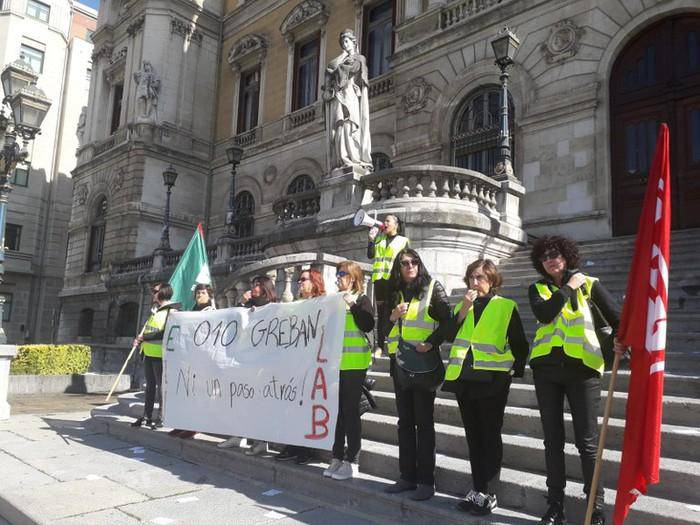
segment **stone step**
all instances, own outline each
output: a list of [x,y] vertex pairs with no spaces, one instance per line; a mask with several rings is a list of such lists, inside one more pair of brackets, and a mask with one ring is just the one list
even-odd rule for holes
[[[692,426],[700,423],[700,400],[697,399],[666,395],[663,400],[663,423],[682,426]],[[534,385],[526,383],[513,383],[511,386],[508,401],[509,406],[539,409],[535,393]],[[624,419],[628,394],[620,391],[613,393],[613,400],[611,416]],[[376,372],[369,372],[369,376],[377,381],[375,390],[390,393],[394,391],[392,379],[388,373]],[[454,393],[438,391],[438,398],[455,399]],[[601,394],[601,415],[603,414],[604,406],[607,396],[607,391],[603,390]]]
[[[692,375],[687,375],[665,374],[665,378],[664,391],[666,395],[693,398],[695,399],[700,398],[700,377]],[[631,373],[627,370],[618,371],[616,382],[616,391],[621,392],[627,392]],[[390,360],[388,357],[381,357],[375,359],[372,366],[372,371],[388,373]],[[532,370],[526,366],[524,378],[520,379],[515,379],[513,384],[525,383],[532,384]],[[607,389],[610,377],[610,373],[606,371],[601,380],[602,389]],[[446,347],[442,352],[443,359],[446,360],[450,350]]]
[[[662,424],[661,433],[661,456],[690,461],[700,461],[700,429],[692,427]],[[506,406],[503,428],[503,433],[524,435],[539,439],[543,438],[542,428],[538,409]],[[435,403],[434,422],[458,427],[462,426],[461,416],[456,401],[452,399],[436,398]],[[608,425],[606,447],[615,450],[621,450],[625,420],[617,418],[609,418]],[[377,405],[377,413],[396,417],[396,407],[393,393],[383,392],[373,392]],[[564,424],[568,443],[573,441],[573,426],[570,414],[564,413]]]
[[[650,487],[649,496],[670,499],[696,505],[700,503],[700,495],[696,489],[700,480],[700,470],[697,463],[675,459],[661,458],[660,465],[660,484]],[[543,440],[521,435],[503,434],[503,462],[504,466],[514,470],[546,474]],[[435,424],[437,453],[450,457],[467,460],[469,456],[464,428],[442,424]],[[363,437],[371,441],[392,444],[397,442],[397,430],[398,418],[374,413],[368,413],[363,416]],[[605,487],[614,489],[617,485],[621,456],[621,452],[612,450],[604,450],[601,481]],[[577,449],[573,444],[567,443],[565,447],[566,468],[569,477],[582,482],[580,461]]]
[[506,508],[502,503],[491,517],[483,518],[470,516],[454,509],[460,498],[453,494],[438,493],[428,501],[416,502],[409,499],[406,495],[389,495],[383,493],[383,488],[394,481],[393,476],[389,479],[361,471],[352,481],[338,482],[322,477],[322,471],[328,465],[315,461],[306,465],[298,465],[288,462],[274,461],[273,456],[253,457],[246,456],[240,448],[222,449],[215,447],[222,439],[198,433],[194,439],[184,440],[167,436],[167,428],[154,431],[143,429],[134,429],[129,426],[131,420],[118,414],[119,404],[110,406],[93,409],[91,418],[86,424],[95,430],[106,433],[126,441],[163,452],[189,462],[221,469],[266,483],[278,490],[289,490],[316,500],[327,502],[341,509],[349,509],[361,518],[379,523],[400,523],[410,525],[439,524],[460,525],[530,525],[538,520],[536,516],[520,510]]
[[[521,509],[525,512],[536,515],[542,515],[546,509],[546,487],[544,475],[502,468],[499,486],[494,488],[498,495],[499,504],[507,507]],[[625,525],[686,525],[697,524],[698,514],[684,503],[645,496],[639,498],[631,508]],[[369,474],[388,477],[398,475],[398,446],[364,440],[360,460],[360,470]],[[469,461],[438,454],[436,469],[436,485],[440,491],[464,494],[471,485]],[[575,481],[568,481],[566,489],[566,504],[567,514],[570,523],[582,523],[585,513],[585,503],[582,484]],[[614,504],[615,492],[608,489],[605,493],[605,502],[609,516]]]

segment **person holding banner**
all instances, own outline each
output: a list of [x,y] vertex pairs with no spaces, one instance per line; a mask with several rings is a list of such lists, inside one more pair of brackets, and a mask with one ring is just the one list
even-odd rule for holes
[[[337,480],[346,480],[352,478],[357,470],[357,462],[361,444],[361,429],[360,400],[363,386],[372,357],[369,342],[365,334],[374,328],[374,311],[371,301],[364,293],[364,276],[361,267],[354,261],[344,261],[338,265],[336,274],[337,286],[346,303],[345,329],[339,377],[339,405],[331,463],[322,475]],[[347,450],[345,447],[347,438]]]
[[[444,289],[437,280],[432,279],[416,251],[410,248],[405,248],[398,253],[391,271],[391,284],[394,294],[389,322],[391,329],[387,340],[390,359],[390,371],[394,384],[398,417],[398,429],[400,480],[385,489],[388,494],[416,490],[410,497],[414,500],[426,500],[434,495],[435,450],[434,403],[437,389],[444,373],[439,352],[450,324],[451,312]],[[409,347],[412,352],[431,356],[439,367],[437,381],[429,385],[412,385],[405,382],[405,373],[397,360],[397,351]]]
[[152,288],[153,299],[157,308],[147,320],[143,333],[135,338],[134,345],[140,345],[144,358],[144,369],[146,380],[144,415],[131,423],[131,427],[142,427],[145,418],[147,426],[153,429],[162,426],[161,417],[153,418],[154,399],[158,399],[160,409],[162,412],[162,340],[169,313],[179,308],[181,304],[169,302],[173,295],[173,288],[168,283],[155,283]]
[[[559,525],[567,523],[564,506],[564,489],[566,484],[565,461],[564,396],[568,400],[574,427],[575,441],[581,460],[585,494],[589,497],[598,443],[598,419],[601,390],[600,378],[604,370],[604,356],[594,328],[592,309],[597,308],[616,334],[619,323],[619,308],[609,293],[596,278],[581,273],[578,269],[580,259],[578,245],[572,240],[559,236],[545,236],[535,241],[531,254],[532,265],[542,276],[528,291],[531,308],[540,325],[536,333],[530,359],[544,436],[549,508],[539,523],[543,525]],[[603,490],[600,485],[594,496],[593,525],[604,525]],[[624,348],[615,340],[615,352],[624,352]]]
[[[214,294],[213,289],[210,285],[200,283],[195,286],[194,293],[195,304],[191,311],[212,311],[216,309],[214,305]],[[169,435],[185,439],[191,439],[198,433],[195,431],[180,429],[174,429],[168,433]]]
[[387,322],[390,312],[389,303],[391,296],[390,275],[395,260],[398,253],[409,245],[409,238],[400,235],[402,224],[398,216],[394,214],[387,214],[383,220],[384,228],[381,234],[377,226],[370,228],[368,235],[369,241],[367,251],[367,257],[373,260],[373,269],[372,278],[375,302],[377,309],[377,339],[376,346],[383,350],[385,346],[385,336],[389,329]]
[[473,488],[457,506],[459,510],[477,515],[489,515],[497,506],[497,496],[489,491],[489,485],[498,480],[503,458],[501,431],[512,377],[523,377],[529,347],[515,302],[495,294],[502,284],[502,278],[496,265],[489,259],[481,259],[471,263],[466,270],[464,281],[468,288],[463,298],[454,308],[450,338],[453,342],[442,390],[455,393],[459,406],[467,440]]
[[[325,286],[322,275],[318,269],[311,269],[302,271],[297,281],[298,287],[298,295],[300,300],[313,298],[325,295]],[[281,461],[288,461],[293,460],[298,464],[307,464],[312,458],[312,451],[309,447],[287,445],[275,459]]]

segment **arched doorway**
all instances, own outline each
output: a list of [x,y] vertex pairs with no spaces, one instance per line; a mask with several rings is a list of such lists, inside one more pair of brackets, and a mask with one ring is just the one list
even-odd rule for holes
[[613,227],[614,236],[636,233],[659,123],[667,122],[670,128],[673,229],[700,227],[700,104],[700,15],[685,15],[665,19],[651,26],[627,45],[615,62],[610,82]]

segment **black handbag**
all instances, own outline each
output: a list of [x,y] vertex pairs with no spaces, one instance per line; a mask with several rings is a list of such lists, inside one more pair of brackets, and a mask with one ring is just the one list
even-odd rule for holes
[[360,415],[375,409],[377,408],[377,404],[371,392],[375,385],[376,381],[375,379],[366,376],[364,383],[361,388],[362,389],[359,406]]
[[399,318],[399,337],[398,346],[395,358],[395,374],[398,385],[403,389],[419,389],[431,391],[436,391],[445,378],[445,368],[438,348],[434,348],[427,352],[418,352],[415,346],[402,338],[402,322]]

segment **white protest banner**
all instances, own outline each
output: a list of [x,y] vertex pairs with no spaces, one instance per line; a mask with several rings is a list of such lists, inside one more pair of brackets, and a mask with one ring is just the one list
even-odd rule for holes
[[251,311],[245,308],[232,308],[214,311],[171,313],[165,330],[163,352],[164,423],[169,427],[243,437],[330,450],[333,442],[338,403],[339,366],[343,342],[345,318],[345,304],[340,296],[336,295],[289,303],[269,304]]

